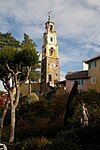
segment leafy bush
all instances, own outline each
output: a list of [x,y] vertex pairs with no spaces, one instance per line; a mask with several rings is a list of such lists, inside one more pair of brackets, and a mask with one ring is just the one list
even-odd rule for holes
[[30,93],[32,94],[28,95],[27,100],[28,104],[35,103],[33,102],[39,101],[39,97],[35,94],[37,93]]
[[[69,118],[68,123],[69,128],[64,129],[63,127],[64,121],[65,108],[68,96],[66,93],[58,91],[55,95],[52,95],[51,99],[46,101],[43,97],[39,96],[39,100],[34,103],[28,103],[27,104],[26,99],[21,102],[16,113],[16,131],[15,135],[16,145],[16,150],[25,150],[21,147],[28,149],[41,150],[83,150],[90,150],[99,149],[100,147],[99,141],[100,137],[100,94],[94,91],[83,92],[78,94],[75,98],[75,110],[73,115]],[[84,101],[88,110],[89,114],[89,124],[87,127],[83,128],[80,123],[81,111],[81,101]],[[39,143],[43,144],[45,138],[43,137],[46,137],[51,140],[44,146],[36,146],[40,144]],[[3,139],[6,139],[7,135],[7,131],[5,130]],[[6,126],[7,128],[7,123],[9,120],[9,116],[7,116],[6,122]],[[18,144],[17,145],[18,142],[22,142]]]
[[13,143],[3,143],[6,145],[7,149],[8,150],[15,150],[15,144]]
[[62,131],[57,134],[55,138],[51,139],[51,144],[47,145],[46,150],[56,150],[54,149],[59,150],[98,150],[100,149],[100,145],[99,141],[100,137],[100,123],[95,124],[94,126],[90,126],[83,128],[79,127],[81,128],[72,129],[67,131]]
[[[80,121],[82,113],[82,102],[84,102],[86,106],[87,110],[88,108],[89,116],[89,124],[92,124],[94,122],[98,122],[99,119],[100,121],[100,94],[95,91],[91,90],[87,92],[83,92],[79,94],[75,97],[75,109],[73,117],[71,118],[72,122],[72,126],[74,127],[77,125],[78,128],[81,124],[80,125]],[[73,126],[74,124],[75,126]]]
[[43,137],[39,138],[40,137],[28,139],[24,141],[23,141],[21,150],[39,150],[44,148],[49,142],[49,140],[45,137],[41,136]]

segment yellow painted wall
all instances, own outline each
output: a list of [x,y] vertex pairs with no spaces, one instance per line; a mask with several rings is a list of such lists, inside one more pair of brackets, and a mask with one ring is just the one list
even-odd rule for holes
[[29,92],[29,84],[25,84],[21,86],[20,91],[21,95],[23,96],[27,96]]
[[[89,83],[88,88],[91,89],[95,90],[100,93],[100,59],[96,59],[95,62],[96,60],[96,67],[90,68],[89,68],[88,72],[88,76],[90,76],[89,81]],[[96,84],[92,84],[92,78],[95,77],[96,77]],[[92,61],[91,60],[91,62],[92,62]],[[89,65],[89,64],[88,63],[88,65]]]
[[[20,89],[21,96],[24,97],[22,96],[27,96],[29,93],[29,84],[27,82],[26,84],[22,85]],[[32,83],[31,86],[32,90],[31,88],[31,92],[39,94],[40,92],[40,83]]]

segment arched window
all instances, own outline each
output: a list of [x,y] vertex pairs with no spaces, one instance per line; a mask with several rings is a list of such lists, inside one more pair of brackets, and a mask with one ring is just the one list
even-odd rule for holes
[[44,50],[44,53],[46,53],[46,47]]
[[45,26],[46,29],[48,29],[48,22]]
[[48,28],[47,25],[47,23],[45,27],[47,29]]
[[52,46],[49,51],[49,55],[52,56],[53,54],[53,52],[54,50]]
[[52,76],[53,75],[49,74],[49,81],[52,81]]
[[53,30],[53,26],[51,24],[50,26],[50,32],[54,31]]

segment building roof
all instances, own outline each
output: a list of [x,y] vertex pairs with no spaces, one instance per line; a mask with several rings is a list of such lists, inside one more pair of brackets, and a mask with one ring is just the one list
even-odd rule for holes
[[92,61],[98,59],[100,59],[100,55],[97,56],[92,58],[88,60],[82,62],[88,63],[87,64]]
[[64,77],[68,80],[81,79],[85,79],[89,78],[88,75],[88,71],[79,71],[78,72],[74,72],[66,73],[68,74]]
[[66,80],[61,80],[63,81],[58,81],[59,85],[60,84],[66,85]]

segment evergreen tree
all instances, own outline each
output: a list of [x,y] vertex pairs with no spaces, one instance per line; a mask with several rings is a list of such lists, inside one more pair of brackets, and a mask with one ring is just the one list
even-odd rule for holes
[[[32,81],[35,82],[33,81],[39,82],[40,77],[41,79],[41,74],[39,70],[36,69],[39,69],[41,67],[40,62],[39,60],[38,62],[33,65],[35,66],[32,66],[30,74],[28,80],[29,78],[29,93],[30,95],[32,91],[31,90],[31,81]],[[29,37],[25,32],[24,34],[24,40],[21,44],[22,48],[25,49],[30,50],[28,49],[32,49],[37,46],[36,45],[32,40],[33,39],[29,38]],[[23,54],[26,55],[25,58],[26,56],[26,61],[29,62],[27,60],[27,55],[29,55],[29,52],[28,54],[26,53]],[[39,58],[39,55],[38,56]]]
[[[32,42],[32,40],[27,40],[30,39],[30,38],[24,34],[24,40],[21,45],[20,49],[10,45],[11,46],[2,46],[2,48],[0,52],[0,79],[3,83],[5,90],[7,90],[8,94],[8,98],[6,103],[5,106],[6,109],[3,111],[7,110],[9,102],[11,106],[11,119],[10,132],[9,143],[14,142],[15,123],[15,112],[17,107],[19,103],[20,87],[28,80],[30,72],[32,67],[34,68],[35,65],[38,64],[39,60],[39,57],[38,52],[37,52],[35,43]],[[4,117],[3,115],[1,118],[1,123],[3,123]],[[4,126],[0,126],[2,127]],[[1,129],[2,132],[2,128]]]
[[0,48],[1,50],[4,46],[8,46],[9,44],[9,46],[20,47],[20,42],[15,39],[11,34],[12,33],[6,33],[4,34],[0,32]]

